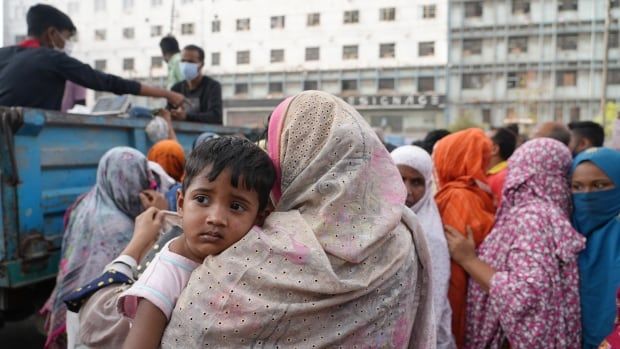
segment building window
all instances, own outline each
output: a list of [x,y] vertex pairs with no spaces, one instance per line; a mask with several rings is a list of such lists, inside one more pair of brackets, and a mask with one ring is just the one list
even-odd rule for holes
[[482,120],[484,124],[490,125],[492,124],[491,115],[491,110],[489,109],[482,109]]
[[395,56],[395,43],[387,43],[383,44],[380,44],[380,50],[379,57],[382,58],[394,58]]
[[610,69],[608,72],[608,73],[607,83],[610,85],[619,85],[620,83],[620,69]]
[[431,92],[435,91],[435,78],[433,77],[419,77],[417,80],[417,88],[418,92]]
[[608,42],[609,48],[619,48],[620,46],[620,39],[619,32],[617,31],[610,31],[609,34]]
[[218,52],[213,52],[211,55],[211,65],[214,66],[219,66],[220,64],[220,53]]
[[95,60],[94,63],[94,67],[96,70],[105,71],[107,67],[107,61],[105,60]]
[[346,45],[344,46],[343,47],[343,60],[350,60],[357,59],[358,57],[358,45]]
[[305,61],[318,61],[320,58],[320,48],[318,47],[308,47],[306,48],[305,49]]
[[95,0],[94,3],[94,8],[95,12],[102,12],[106,10],[106,1],[104,0]]
[[434,47],[435,49],[435,42],[419,42],[418,46],[418,56],[421,57],[429,56],[433,56],[435,52]]
[[156,7],[154,6],[159,6],[163,5],[163,0],[151,0],[151,6]]
[[423,5],[422,8],[422,18],[427,19],[431,19],[436,18],[436,6],[435,4],[431,4],[429,5]]
[[569,114],[570,122],[575,122],[580,120],[580,109],[578,106],[574,106],[570,108]]
[[123,70],[128,71],[133,71],[135,67],[134,66],[134,58],[124,58],[123,61]]
[[509,72],[507,75],[507,88],[510,89],[517,89],[526,88],[527,86],[527,72]]
[[211,22],[211,30],[213,33],[220,32],[221,30],[221,23],[219,19],[216,19]]
[[163,26],[161,25],[155,25],[151,26],[151,31],[150,33],[151,37],[157,37],[162,35],[163,31]]
[[381,8],[380,11],[380,21],[395,21],[395,17],[396,9],[394,8]]
[[378,81],[378,90],[381,91],[387,91],[385,90],[393,91],[395,88],[395,79],[393,78],[380,78]]
[[475,1],[473,2],[468,2],[464,3],[465,9],[465,17],[468,18],[477,18],[482,17],[483,13],[483,2],[481,1]]
[[482,74],[473,73],[471,74],[463,74],[462,77],[462,88],[465,89],[481,89],[483,86],[484,75]]
[[573,50],[577,50],[578,46],[578,34],[561,34],[557,36],[557,48],[560,50],[566,51]]
[[577,84],[577,73],[574,69],[569,71],[560,71],[556,72],[556,86],[560,87],[569,86],[576,86]]
[[560,106],[556,106],[554,109],[554,121],[557,121],[562,122],[563,120],[563,108]]
[[463,42],[463,56],[467,56],[478,55],[482,54],[483,40],[484,39],[464,39]]
[[134,5],[134,1],[132,0],[123,0],[123,9],[126,10],[132,9]]
[[97,41],[105,41],[106,39],[106,30],[104,29],[96,29],[94,33],[94,40]]
[[195,31],[194,28],[194,23],[183,23],[181,26],[181,34],[184,35],[193,35]]
[[246,83],[236,83],[234,86],[234,94],[237,95],[244,95],[248,94],[249,89],[249,85]]
[[309,90],[318,90],[318,81],[314,80],[304,80],[303,83],[303,89],[304,91]]
[[520,37],[509,37],[508,40],[508,52],[512,54],[514,54],[527,53],[528,49],[528,38],[519,36]]
[[529,14],[530,12],[530,0],[512,0],[512,13],[515,14]]
[[123,38],[128,39],[134,39],[135,34],[134,29],[135,28],[123,28]]
[[283,93],[283,83],[281,82],[270,82],[268,86],[268,92],[271,94],[279,93]]
[[151,58],[151,68],[159,68],[163,67],[163,57],[159,56],[154,56],[152,57]]
[[271,63],[275,63],[284,62],[284,50],[282,49],[273,49],[271,50],[270,61]]
[[240,65],[245,64],[249,64],[250,62],[250,52],[249,50],[245,50],[243,51],[237,51],[237,64]]
[[250,29],[250,18],[245,18],[241,19],[237,19],[236,23],[236,27],[237,31],[249,31]]
[[272,16],[271,19],[271,29],[284,29],[285,25],[285,16]]
[[345,11],[344,14],[344,20],[343,20],[345,24],[358,23],[359,23],[359,11],[357,10],[353,10],[349,11]]
[[358,81],[355,79],[343,79],[341,82],[341,88],[342,92],[344,92],[357,91],[358,87]]
[[307,26],[319,26],[320,24],[320,13],[311,13],[307,15]]
[[578,0],[558,0],[558,11],[577,11],[578,9]]

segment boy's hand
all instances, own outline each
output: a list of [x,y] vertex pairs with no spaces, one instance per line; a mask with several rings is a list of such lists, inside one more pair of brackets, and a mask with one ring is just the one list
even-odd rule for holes
[[145,209],[152,207],[162,210],[168,209],[168,204],[165,197],[160,193],[154,190],[148,189],[150,190],[145,190],[140,193],[139,196],[142,204]]
[[154,207],[150,207],[136,218],[133,236],[123,253],[131,256],[139,263],[142,257],[158,239],[160,231],[163,225],[165,213]]

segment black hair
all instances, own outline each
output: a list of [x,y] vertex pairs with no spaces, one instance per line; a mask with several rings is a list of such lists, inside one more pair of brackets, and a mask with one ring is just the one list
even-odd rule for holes
[[506,128],[511,131],[517,136],[521,133],[520,132],[519,126],[517,123],[513,123],[505,126],[505,128]]
[[602,147],[604,142],[605,137],[605,133],[603,127],[599,124],[595,122],[591,121],[577,121],[568,123],[568,127],[577,137],[589,139],[593,147]]
[[450,131],[443,129],[436,129],[427,133],[424,139],[420,142],[413,145],[418,145],[428,152],[426,153],[432,154],[434,146],[438,141],[447,136],[450,135]]
[[43,4],[38,4],[29,8],[26,15],[27,27],[27,32],[29,36],[37,37],[42,35],[48,28],[53,27],[60,31],[67,30],[73,34],[76,32],[76,28],[69,16],[52,6]]
[[204,62],[205,54],[203,49],[198,46],[191,44],[184,47],[183,50],[189,50],[196,51],[198,54],[199,58],[201,62]]
[[211,165],[210,171],[207,175],[208,181],[214,181],[224,169],[231,169],[231,184],[237,189],[241,178],[243,187],[257,192],[259,197],[259,211],[264,210],[267,205],[270,192],[274,184],[276,175],[273,163],[266,152],[247,139],[231,136],[226,136],[209,140],[198,145],[190,154],[185,167],[185,176],[181,187],[184,194],[191,183],[207,166]]
[[516,148],[517,139],[517,135],[511,130],[507,128],[500,128],[496,129],[494,134],[491,138],[493,142],[498,145],[499,149],[499,155],[503,160],[507,160],[512,155]]
[[160,40],[159,46],[164,54],[175,54],[179,52],[180,52],[179,46],[178,42],[174,36],[169,35],[164,37]]

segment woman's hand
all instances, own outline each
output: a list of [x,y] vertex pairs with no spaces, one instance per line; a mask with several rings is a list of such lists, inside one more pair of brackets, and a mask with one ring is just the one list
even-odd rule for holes
[[129,243],[122,254],[128,255],[135,259],[138,264],[143,256],[157,240],[163,225],[165,213],[162,211],[154,207],[150,207],[136,218],[133,235]]
[[164,195],[154,190],[149,189],[143,191],[139,194],[141,202],[144,208],[147,209],[152,207],[156,208],[160,210],[168,210],[168,204],[166,199]]
[[469,261],[477,258],[475,250],[475,244],[471,227],[467,226],[466,228],[467,232],[467,239],[456,229],[446,224],[444,227],[448,247],[451,258],[456,262],[462,266]]

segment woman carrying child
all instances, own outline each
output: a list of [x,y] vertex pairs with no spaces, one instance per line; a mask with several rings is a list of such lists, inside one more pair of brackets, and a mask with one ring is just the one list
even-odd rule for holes
[[[308,91],[286,100],[278,106],[271,116],[268,133],[268,151],[276,168],[276,182],[272,195],[275,211],[267,219],[262,229],[253,229],[233,245],[217,255],[209,255],[192,274],[175,307],[161,342],[162,348],[233,347],[354,347],[435,348],[430,281],[430,267],[428,249],[415,215],[403,205],[406,193],[398,171],[384,146],[358,112],[338,98],[323,92]],[[184,224],[190,209],[183,206]],[[184,202],[190,198],[186,192]]]

